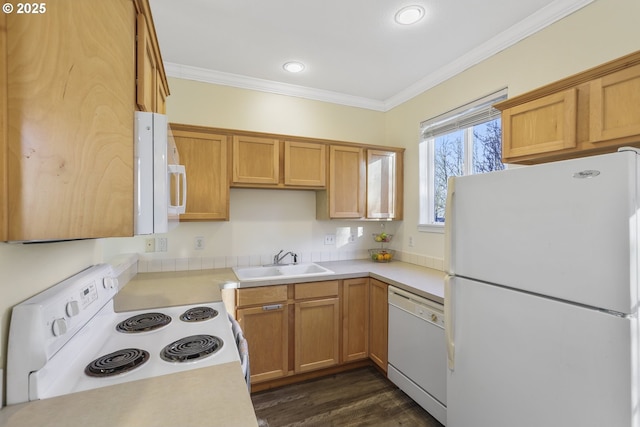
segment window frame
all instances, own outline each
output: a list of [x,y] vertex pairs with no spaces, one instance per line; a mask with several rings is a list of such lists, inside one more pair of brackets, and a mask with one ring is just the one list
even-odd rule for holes
[[493,108],[493,104],[507,98],[507,89],[504,88],[434,118],[421,122],[420,126],[419,149],[419,217],[418,230],[423,232],[444,233],[445,223],[435,222],[434,213],[435,193],[434,189],[435,177],[433,172],[435,160],[435,139],[439,136],[454,132],[458,130],[463,130],[463,148],[464,152],[463,171],[463,176],[473,174],[473,126],[493,120],[500,117],[500,112]]

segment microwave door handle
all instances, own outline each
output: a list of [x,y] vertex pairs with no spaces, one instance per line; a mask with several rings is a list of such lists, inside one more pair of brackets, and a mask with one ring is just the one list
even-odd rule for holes
[[186,173],[184,165],[168,165],[168,173],[177,175],[178,179],[177,178],[176,183],[175,192],[177,200],[177,204],[173,205],[173,201],[169,196],[169,207],[172,212],[179,214],[185,213],[186,209],[187,186],[187,182]]
[[[175,184],[179,187],[176,190],[176,194],[179,194],[178,199],[178,213],[182,214],[187,211],[187,173],[183,165],[179,165],[179,169],[180,179],[182,182],[182,187],[178,184]],[[181,187],[182,191],[180,191]]]

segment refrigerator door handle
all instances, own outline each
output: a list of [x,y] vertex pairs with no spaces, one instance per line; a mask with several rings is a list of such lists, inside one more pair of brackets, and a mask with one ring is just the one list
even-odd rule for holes
[[453,208],[455,192],[455,177],[451,177],[448,179],[447,190],[447,198],[445,208],[444,240],[444,270],[450,274],[455,274],[455,266],[453,258],[453,234],[454,230],[453,223],[454,219]]
[[448,365],[448,369],[453,372],[455,367],[455,362],[454,358],[455,354],[455,347],[453,329],[454,329],[453,318],[453,307],[451,297],[451,291],[453,276],[446,275],[444,282],[444,313],[445,319],[444,319],[446,342]]

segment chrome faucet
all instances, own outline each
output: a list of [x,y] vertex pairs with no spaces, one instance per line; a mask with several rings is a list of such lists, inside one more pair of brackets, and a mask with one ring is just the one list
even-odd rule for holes
[[281,255],[284,250],[281,250],[278,254],[274,255],[273,262],[274,265],[280,265],[281,261],[288,255],[291,255],[293,259],[293,263],[297,265],[297,254],[294,253],[290,251],[286,253],[283,255]]

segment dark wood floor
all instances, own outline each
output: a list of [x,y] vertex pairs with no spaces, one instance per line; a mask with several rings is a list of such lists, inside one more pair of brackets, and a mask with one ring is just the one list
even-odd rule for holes
[[261,426],[276,427],[294,426],[353,427],[377,426],[384,427],[443,427],[441,424],[414,402],[373,367],[367,367],[301,383],[251,394],[256,413],[261,422]]

